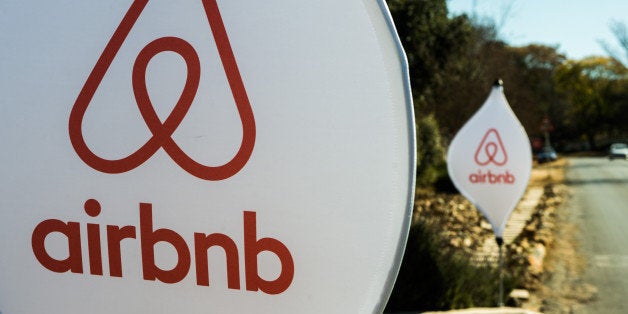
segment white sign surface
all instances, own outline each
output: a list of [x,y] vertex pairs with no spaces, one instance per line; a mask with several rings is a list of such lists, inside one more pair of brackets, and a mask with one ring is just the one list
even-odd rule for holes
[[483,105],[461,129],[452,140],[447,154],[448,172],[454,184],[463,195],[473,203],[482,212],[492,225],[495,235],[501,237],[508,218],[526,189],[530,178],[532,159],[530,144],[525,131],[511,109],[504,95],[502,86],[495,86]]
[[382,311],[397,274],[411,216],[414,179],[414,127],[405,60],[384,1],[239,1],[205,0],[175,1],[24,1],[0,1],[0,142],[0,313],[362,313]]

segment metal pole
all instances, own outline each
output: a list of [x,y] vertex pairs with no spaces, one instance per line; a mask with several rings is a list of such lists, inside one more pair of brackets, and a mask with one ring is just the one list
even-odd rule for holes
[[503,270],[504,266],[503,259],[503,242],[504,244],[503,238],[499,237],[496,237],[496,241],[498,245],[499,251],[499,291],[498,306],[500,307],[504,307],[504,274]]

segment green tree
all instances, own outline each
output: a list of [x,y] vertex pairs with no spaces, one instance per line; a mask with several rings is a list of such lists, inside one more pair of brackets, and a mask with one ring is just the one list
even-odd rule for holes
[[421,186],[430,186],[437,180],[442,171],[439,171],[444,168],[444,148],[442,147],[441,138],[437,122],[432,114],[419,118],[417,122],[417,184]]
[[596,147],[596,137],[608,131],[610,126],[608,122],[612,120],[613,116],[617,111],[618,103],[612,101],[613,92],[617,90],[617,83],[624,80],[628,72],[624,66],[614,58],[604,57],[590,57],[576,61],[571,60],[558,67],[555,76],[557,91],[563,95],[569,104],[566,114],[565,123],[573,128],[580,136],[584,136],[592,147]]
[[416,112],[430,112],[425,107],[438,101],[434,95],[436,90],[442,87],[446,81],[445,77],[446,69],[449,63],[464,54],[468,46],[472,42],[473,28],[466,15],[449,19],[445,0],[388,0],[387,2],[408,59],[411,83]]
[[555,88],[554,74],[557,68],[566,61],[566,57],[557,51],[556,47],[541,45],[528,45],[520,47],[507,47],[511,66],[506,87],[506,91],[510,105],[527,132],[530,138],[540,137],[544,134],[540,127],[544,118],[548,116],[556,127],[561,128],[562,107],[563,103]]
[[628,136],[628,124],[625,122],[628,121],[628,78],[624,77],[610,82],[604,92],[603,97],[610,103],[607,114],[606,132],[607,138],[625,140]]
[[559,113],[560,95],[555,92],[553,77],[556,67],[565,61],[565,56],[557,52],[555,47],[536,45],[532,45],[520,47],[512,47],[501,41],[491,38],[491,32],[485,30],[478,31],[475,50],[470,49],[468,55],[450,65],[459,67],[449,72],[448,81],[449,88],[440,90],[438,96],[438,107],[434,112],[439,123],[446,137],[451,137],[477,110],[484,102],[490,91],[490,87],[496,78],[503,78],[505,93],[510,105],[530,136],[539,132],[539,126],[544,116],[550,115],[554,121],[554,113]]

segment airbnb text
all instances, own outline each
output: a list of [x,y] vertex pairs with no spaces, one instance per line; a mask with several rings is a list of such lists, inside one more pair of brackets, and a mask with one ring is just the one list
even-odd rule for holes
[[[195,232],[192,251],[182,236],[173,230],[165,228],[155,228],[153,224],[153,207],[151,203],[139,203],[139,228],[131,225],[124,226],[110,225],[103,227],[95,223],[87,223],[82,230],[81,223],[70,221],[66,222],[56,219],[44,220],[37,225],[32,234],[32,247],[34,255],[41,265],[51,271],[61,273],[70,272],[84,274],[81,243],[82,231],[86,232],[88,246],[89,274],[103,276],[103,268],[101,231],[106,233],[104,245],[108,253],[108,263],[110,277],[123,277],[121,246],[122,240],[129,241],[139,238],[143,279],[151,281],[158,280],[165,283],[172,284],[179,282],[187,276],[192,266],[192,257],[194,257],[194,265],[197,286],[210,286],[210,267],[208,263],[208,250],[213,247],[220,247],[225,251],[227,285],[229,289],[240,289],[240,274],[239,249],[232,238],[222,233],[214,233],[208,234]],[[281,241],[270,237],[257,239],[257,222],[256,212],[243,211],[243,231],[244,271],[246,291],[261,291],[268,294],[280,294],[290,287],[294,276],[294,260],[289,250]],[[281,271],[275,280],[267,280],[259,276],[258,267],[258,255],[263,252],[269,252],[277,256]],[[172,269],[162,269],[155,264],[155,245],[161,242],[174,248],[178,257],[176,264]],[[50,255],[45,245],[46,236],[55,233],[59,233],[67,238],[68,256],[64,259],[58,259]],[[97,200],[91,199],[85,202],[84,207],[85,213],[93,218],[101,214],[101,205]]]
[[504,172],[493,172],[489,170],[483,172],[482,170],[478,170],[478,171],[469,175],[469,181],[474,184],[515,184],[515,176],[507,170]]

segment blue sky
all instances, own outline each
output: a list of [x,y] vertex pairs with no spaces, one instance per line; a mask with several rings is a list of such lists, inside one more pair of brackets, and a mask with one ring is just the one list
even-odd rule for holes
[[607,55],[597,40],[604,40],[616,46],[616,41],[609,27],[611,20],[619,21],[628,25],[628,1],[622,0],[570,0],[447,0],[448,7],[451,15],[465,13],[471,15],[475,10],[476,16],[492,18],[499,24],[503,18],[503,23],[499,30],[499,37],[512,45],[517,46],[535,43],[559,46],[559,51],[566,54],[570,59],[579,59],[592,55]]

